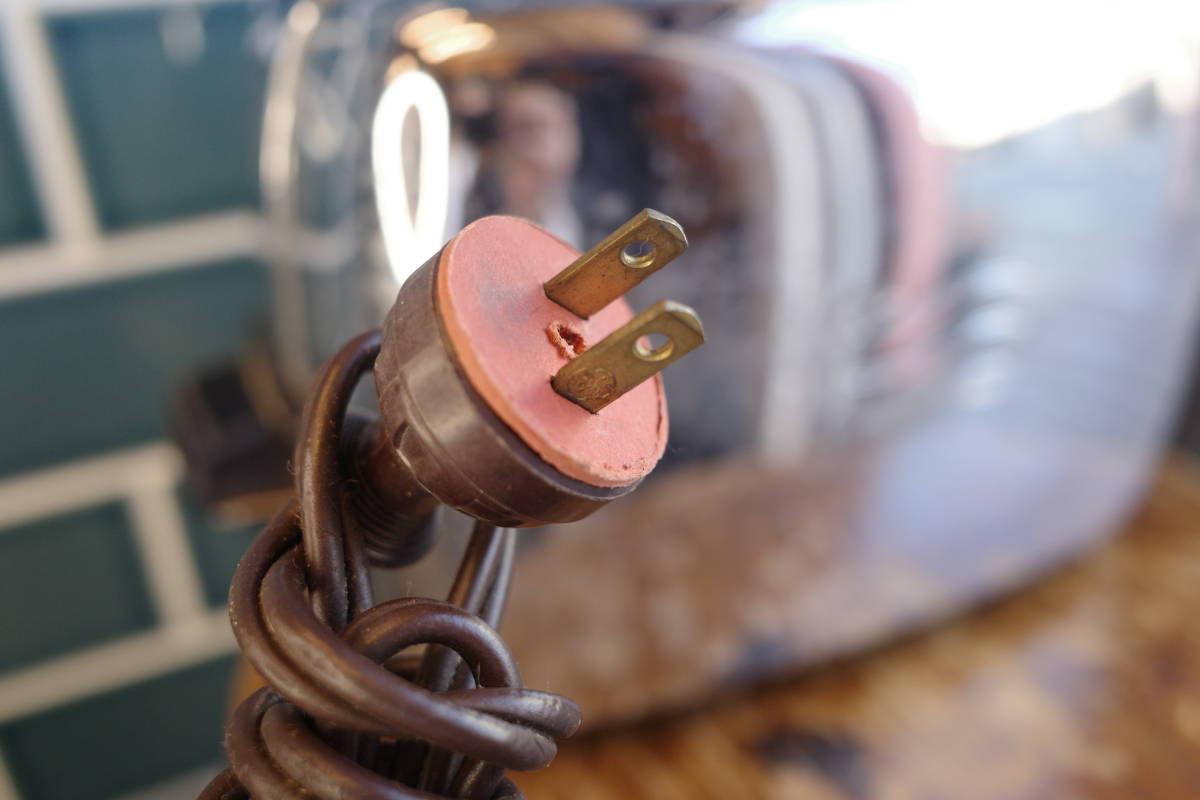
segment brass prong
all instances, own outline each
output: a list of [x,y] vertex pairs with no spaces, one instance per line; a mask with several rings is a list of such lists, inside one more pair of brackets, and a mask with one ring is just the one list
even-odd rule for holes
[[644,209],[544,284],[545,295],[551,300],[582,318],[587,318],[612,302],[683,253],[687,247],[686,234],[673,218],[652,209]]
[[[553,388],[561,395],[594,414],[703,343],[704,335],[702,324],[692,308],[673,301],[662,301],[644,311],[560,368],[551,380]],[[666,338],[662,343],[648,347],[640,340],[656,333]]]

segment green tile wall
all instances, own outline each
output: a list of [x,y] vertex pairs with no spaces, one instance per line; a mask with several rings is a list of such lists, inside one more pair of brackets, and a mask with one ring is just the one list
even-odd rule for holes
[[43,237],[45,233],[43,221],[32,187],[29,172],[26,165],[24,144],[18,133],[4,71],[0,68],[0,246],[26,242]]
[[210,515],[206,514],[184,491],[179,491],[178,498],[184,513],[193,553],[200,571],[202,583],[206,598],[211,607],[221,607],[227,602],[230,581],[237,563],[258,532],[259,528],[248,528],[224,529],[215,525]]
[[180,8],[154,8],[53,17],[47,24],[102,224],[110,230],[177,217],[256,203],[258,134],[262,109],[263,69],[248,47],[249,4],[242,3],[197,6],[203,36],[191,39],[204,45],[193,53],[171,54],[164,42],[164,27],[171,29],[170,14],[180,14]]
[[4,392],[0,403],[0,475],[23,471],[164,436],[163,422],[170,393],[195,367],[230,355],[245,341],[248,331],[266,307],[266,286],[261,266],[253,260],[235,261],[17,299],[0,305],[0,375],[4,375]]
[[[257,207],[257,156],[264,69],[249,47],[252,4],[228,1],[158,4],[152,1],[89,11],[57,11],[44,18],[88,184],[104,234],[221,210]],[[198,368],[232,358],[268,311],[268,289],[263,267],[257,257],[194,265],[164,264],[158,273],[0,300],[0,479],[164,438],[169,396]],[[233,657],[221,658],[16,720],[0,721],[0,751],[24,800],[116,798],[222,759],[220,745]],[[0,529],[0,681],[8,673],[158,625],[124,502],[116,501]],[[47,238],[23,145],[14,117],[7,77],[0,71],[0,248]],[[218,530],[181,491],[177,494],[209,608],[223,606],[232,570],[255,532]]]
[[233,659],[222,658],[8,724],[0,729],[0,740],[21,793],[26,800],[96,800],[117,796],[221,759],[221,739]]
[[151,626],[155,621],[122,505],[108,504],[0,531],[0,630],[3,634],[0,650],[0,671],[28,665],[33,662]]

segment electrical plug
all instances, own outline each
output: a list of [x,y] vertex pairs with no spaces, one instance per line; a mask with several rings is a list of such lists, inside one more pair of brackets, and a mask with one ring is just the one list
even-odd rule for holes
[[501,526],[522,527],[574,521],[632,490],[654,468],[664,451],[668,432],[667,405],[659,372],[704,342],[702,323],[689,307],[665,300],[635,316],[622,295],[684,252],[688,241],[678,223],[657,211],[644,210],[583,255],[527,220],[501,216],[486,217],[468,225],[406,281],[386,319],[374,369],[381,419],[357,436],[354,464],[361,487],[358,517],[377,521],[380,531],[417,526],[438,502]]

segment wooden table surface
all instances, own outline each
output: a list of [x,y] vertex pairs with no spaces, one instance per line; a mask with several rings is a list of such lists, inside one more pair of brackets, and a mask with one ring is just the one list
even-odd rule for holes
[[907,640],[773,687],[720,700],[702,710],[567,743],[549,770],[515,776],[532,800],[637,800],[793,798],[808,800],[1113,800],[1120,798],[1179,800],[1200,798],[1200,545],[1200,471],[1190,462],[1175,460],[1162,473],[1144,507],[1121,537],[1027,591]]

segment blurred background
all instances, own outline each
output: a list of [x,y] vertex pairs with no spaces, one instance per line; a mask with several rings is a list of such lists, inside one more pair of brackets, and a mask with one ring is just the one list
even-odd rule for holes
[[256,167],[264,72],[249,46],[252,14],[247,4],[3,3],[0,49],[0,295],[3,424],[0,559],[0,749],[4,765],[0,797],[114,797],[217,760],[234,647],[223,608],[229,575],[249,536],[216,536],[201,510],[181,493],[182,460],[164,438],[168,397],[190,369],[231,355],[268,307]]
[[[866,0],[531,7],[507,2],[449,8],[376,0],[338,4],[172,0],[4,0],[0,19],[0,799],[192,797],[217,766],[237,655],[224,607],[229,575],[260,522],[289,492],[289,443],[308,378],[349,335],[378,324],[402,280],[464,223],[488,213],[520,214],[585,248],[645,205],[677,217],[692,239],[687,259],[632,300],[675,297],[701,312],[711,343],[667,376],[672,440],[664,464],[638,493],[574,527],[526,534],[505,631],[530,683],[580,700],[591,731],[550,770],[520,781],[532,797],[1023,798],[1200,797],[1200,656],[1187,623],[1200,595],[1200,405],[1192,388],[1198,303],[1200,6],[1192,2]],[[442,592],[464,526],[450,518],[444,547],[417,573],[378,576],[393,592]]]

